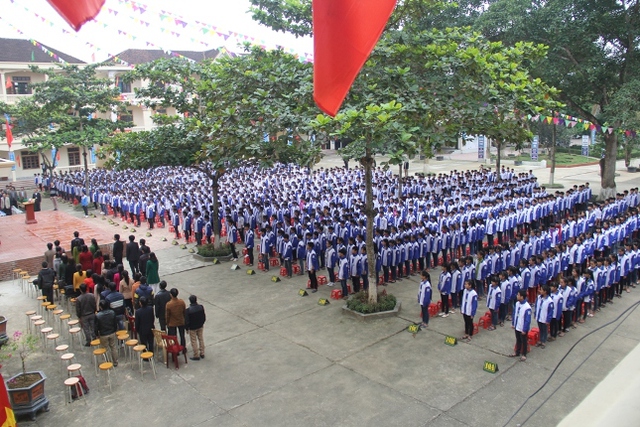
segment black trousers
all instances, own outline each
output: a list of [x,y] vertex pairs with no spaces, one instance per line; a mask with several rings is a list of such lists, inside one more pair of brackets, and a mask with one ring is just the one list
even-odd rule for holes
[[470,338],[473,334],[473,317],[465,314],[462,316],[464,317],[465,329],[465,335],[468,335]]
[[308,275],[310,282],[310,288],[312,289],[316,289],[317,291],[318,285],[317,279],[316,275],[316,272],[314,271],[308,271]]
[[429,322],[429,314],[428,305],[422,305],[421,308],[422,318],[422,322],[426,324],[430,323]]
[[168,327],[168,335],[175,336],[177,331],[179,333],[180,345],[184,346],[186,351],[185,330],[185,326],[180,326],[174,327],[176,326],[172,327]]
[[352,284],[352,288],[353,292],[359,292],[360,290],[360,276],[351,276]]
[[515,353],[518,357],[519,356],[521,355],[526,357],[527,353],[528,343],[528,335],[527,333],[516,330],[515,332],[516,340],[516,346]]
[[442,309],[443,313],[448,314],[449,312],[449,295],[447,294],[441,294]]

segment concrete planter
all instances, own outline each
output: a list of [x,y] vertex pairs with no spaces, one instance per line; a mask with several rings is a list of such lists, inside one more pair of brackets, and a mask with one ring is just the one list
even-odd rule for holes
[[627,169],[629,173],[636,173],[637,171],[637,167],[632,166],[628,166]]
[[16,379],[26,374],[21,373],[12,377],[6,381],[8,394],[14,413],[16,417],[22,415],[29,415],[31,420],[35,421],[37,412],[43,408],[45,412],[49,412],[49,402],[45,394],[44,386],[46,377],[42,371],[35,371],[31,372],[27,372],[26,375],[36,375],[41,378],[27,387],[17,388],[9,388],[10,384]]
[[361,321],[367,321],[374,320],[391,317],[397,317],[401,307],[401,301],[397,300],[395,306],[393,310],[375,313],[365,314],[354,311],[348,308],[346,304],[342,307],[343,314],[349,315]]
[[226,256],[214,257],[205,257],[200,255],[196,253],[192,254],[193,258],[199,261],[207,263],[208,262],[213,262],[214,259],[219,259],[217,260],[221,262],[228,261],[231,259],[231,255]]

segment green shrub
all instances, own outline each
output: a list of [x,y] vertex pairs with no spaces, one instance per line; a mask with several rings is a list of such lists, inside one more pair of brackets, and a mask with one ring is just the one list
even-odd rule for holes
[[374,304],[369,303],[368,298],[368,292],[364,291],[360,291],[352,296],[347,302],[347,307],[354,311],[365,314],[375,313],[393,310],[396,305],[396,300],[395,296],[388,294],[378,294],[378,302]]
[[218,247],[214,244],[205,244],[197,247],[197,254],[203,257],[218,257],[227,256],[231,255],[231,249],[229,245],[225,245]]

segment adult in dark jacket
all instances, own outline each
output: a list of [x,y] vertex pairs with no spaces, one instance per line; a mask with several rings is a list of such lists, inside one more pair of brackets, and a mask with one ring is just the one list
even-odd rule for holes
[[111,309],[115,312],[116,318],[118,322],[118,326],[120,330],[124,329],[124,318],[125,312],[124,297],[122,293],[116,291],[116,286],[114,282],[109,282],[108,285],[110,293],[106,294],[104,299],[108,302]]
[[166,326],[165,309],[166,305],[171,299],[171,294],[166,290],[167,284],[164,280],[159,283],[160,291],[156,294],[154,299],[155,303],[155,314],[159,321],[161,331],[166,331]]
[[53,287],[56,275],[54,270],[48,267],[48,263],[46,261],[41,263],[42,268],[38,275],[37,284],[42,291],[42,295],[46,297],[48,301],[53,303]]
[[154,338],[152,330],[154,327],[155,317],[154,319],[153,307],[149,305],[149,300],[145,297],[141,297],[139,301],[141,307],[135,311],[135,326],[141,344],[145,345],[149,351],[153,351],[154,345]]
[[76,313],[79,319],[85,334],[86,341],[84,345],[89,348],[90,342],[95,338],[95,314],[96,304],[94,294],[87,292],[87,285],[84,283],[80,285],[81,295],[77,298],[76,305]]
[[189,298],[190,304],[185,313],[185,328],[189,332],[193,355],[190,359],[196,361],[205,358],[205,346],[203,336],[203,327],[206,320],[206,314],[203,306],[197,303],[197,297],[191,294]]
[[96,314],[95,330],[95,334],[100,340],[101,347],[110,349],[114,366],[118,366],[118,352],[116,344],[117,341],[115,333],[118,329],[118,327],[115,313],[109,306],[109,302],[104,300],[100,302],[100,311]]
[[126,246],[126,258],[129,264],[132,274],[139,272],[139,267],[140,251],[139,246],[137,242],[135,242],[135,236],[130,234],[129,238],[129,242]]
[[114,260],[116,265],[118,265],[122,264],[122,261],[124,253],[124,244],[120,239],[120,235],[115,233],[114,238],[113,248],[112,252]]
[[[144,247],[140,249],[140,255],[138,263],[138,267],[140,274],[146,277],[147,277],[147,270],[146,272],[147,263],[150,258],[150,254],[148,251],[148,247]],[[150,282],[148,283],[152,283],[154,282]]]

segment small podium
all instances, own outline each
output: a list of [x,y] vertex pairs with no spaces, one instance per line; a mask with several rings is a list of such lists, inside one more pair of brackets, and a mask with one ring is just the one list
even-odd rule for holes
[[24,202],[26,217],[25,223],[28,224],[33,224],[37,223],[37,221],[35,217],[34,205],[34,201],[32,200],[28,200],[30,201]]

